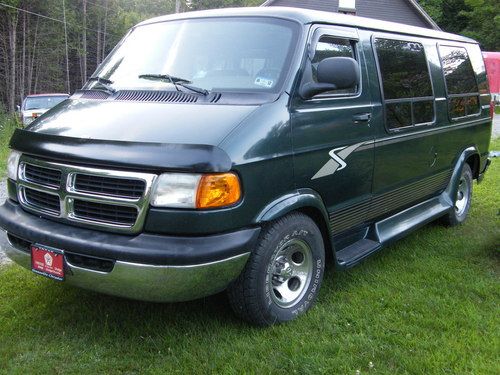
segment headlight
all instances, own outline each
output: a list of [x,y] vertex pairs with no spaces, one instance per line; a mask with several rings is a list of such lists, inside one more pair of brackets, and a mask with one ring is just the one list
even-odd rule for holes
[[238,177],[234,173],[206,174],[166,173],[159,176],[156,181],[151,200],[151,205],[157,207],[184,208],[198,209],[223,207],[231,205],[239,201],[241,197],[241,189]]
[[151,203],[153,206],[160,207],[185,208],[195,208],[197,187],[202,175],[196,174],[167,173],[159,176],[156,182],[155,188],[152,196]]
[[17,180],[17,175],[18,171],[19,161],[21,154],[20,152],[13,150],[12,150],[9,155],[7,161],[7,166],[8,178],[9,178],[15,181]]

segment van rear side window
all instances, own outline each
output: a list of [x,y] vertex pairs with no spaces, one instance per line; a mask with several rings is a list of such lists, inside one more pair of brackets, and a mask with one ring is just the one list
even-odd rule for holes
[[417,42],[376,38],[375,43],[376,53],[380,71],[385,105],[387,125],[389,129],[395,129],[433,122],[434,118],[434,97],[426,58],[423,45]]
[[447,89],[449,114],[452,119],[478,114],[480,109],[479,106],[479,91],[476,79],[472,65],[466,49],[462,47],[444,46],[439,45],[439,51]]

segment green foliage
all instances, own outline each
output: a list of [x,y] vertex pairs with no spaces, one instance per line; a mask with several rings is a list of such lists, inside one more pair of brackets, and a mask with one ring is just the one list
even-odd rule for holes
[[[48,0],[40,1],[18,0],[4,0],[0,6],[0,102],[9,106],[8,111],[14,111],[14,105],[20,103],[27,94],[46,92],[67,92],[69,83],[70,93],[80,88],[84,82],[95,70],[102,60],[132,26],[148,18],[174,13],[176,8],[176,0]],[[180,11],[214,8],[248,6],[259,6],[262,0],[180,0]],[[68,70],[66,63],[66,41],[68,54]],[[64,16],[66,20],[67,39],[63,22]],[[9,43],[14,40],[15,35],[15,51]],[[21,9],[16,10],[5,5]]]
[[[483,183],[475,186],[471,216],[465,224],[454,228],[430,224],[396,243],[352,270],[340,273],[328,268],[318,302],[309,313],[294,322],[265,329],[252,328],[234,317],[223,295],[179,304],[156,304],[130,301],[81,290],[37,276],[14,265],[0,267],[0,374],[318,374],[392,374],[500,374],[498,358],[498,328],[500,324],[500,267],[498,250],[500,191],[497,185],[500,178],[500,160],[495,159]],[[490,148],[500,150],[500,140],[496,140]]]
[[190,0],[192,1],[187,0],[187,8],[190,10],[195,10],[212,9],[233,7],[252,6],[259,6],[264,2],[261,0]]
[[463,34],[471,37],[479,41],[485,50],[497,51],[500,50],[500,3],[496,0],[466,0],[466,4],[470,7],[470,11],[465,10],[461,13],[469,20],[467,27],[463,30]]
[[468,36],[479,41],[483,50],[497,51],[500,50],[500,2],[497,0],[421,0],[420,3],[429,14],[438,24],[443,30]]
[[2,3],[7,4],[5,5],[11,6],[2,9],[2,12],[8,13],[11,15],[16,15],[16,10],[10,7],[19,7],[21,4],[21,0],[2,0]]

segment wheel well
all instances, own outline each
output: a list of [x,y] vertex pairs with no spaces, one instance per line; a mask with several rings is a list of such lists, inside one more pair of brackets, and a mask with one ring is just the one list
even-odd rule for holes
[[473,177],[475,179],[477,179],[479,176],[479,168],[480,160],[479,155],[475,154],[470,156],[466,159],[466,162],[470,167],[472,171]]
[[325,248],[325,254],[327,262],[328,263],[333,260],[333,246],[328,225],[325,221],[324,217],[320,210],[314,207],[303,207],[296,210],[310,217],[316,224],[320,230],[322,235]]

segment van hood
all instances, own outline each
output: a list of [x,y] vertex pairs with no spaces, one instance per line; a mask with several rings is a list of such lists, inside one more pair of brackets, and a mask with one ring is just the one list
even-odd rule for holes
[[226,135],[257,107],[253,106],[204,104],[133,102],[119,101],[83,100],[68,100],[50,110],[33,123],[26,129],[34,132],[57,136],[114,141],[218,145]]
[[226,152],[217,146],[230,132],[258,107],[257,105],[176,104],[168,103],[150,103],[86,100],[69,100],[61,103],[44,114],[24,130],[16,129],[10,144],[13,149],[32,155],[61,162],[88,164],[94,166],[114,166],[122,168],[159,171],[172,170],[195,172],[221,172],[231,170],[232,162]]

